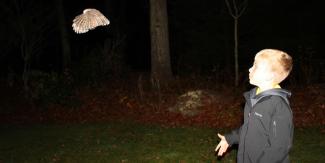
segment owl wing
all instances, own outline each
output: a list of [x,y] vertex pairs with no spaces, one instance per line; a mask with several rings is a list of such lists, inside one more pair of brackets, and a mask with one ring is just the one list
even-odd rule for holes
[[85,33],[99,26],[105,26],[109,24],[110,23],[108,19],[99,11],[95,9],[85,9],[83,12],[83,14],[79,15],[74,18],[72,26],[74,31],[79,34],[80,33]]

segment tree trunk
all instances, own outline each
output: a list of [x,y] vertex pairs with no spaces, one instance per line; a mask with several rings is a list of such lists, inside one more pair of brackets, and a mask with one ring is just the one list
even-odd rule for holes
[[235,71],[235,86],[238,86],[239,82],[239,72],[238,68],[239,70],[238,63],[238,18],[234,18],[234,47],[235,45],[234,50],[234,55]]
[[58,20],[59,24],[60,34],[61,39],[62,57],[62,71],[67,70],[65,69],[69,68],[71,60],[71,50],[70,46],[69,37],[67,31],[66,25],[64,12],[62,0],[56,0],[55,3],[56,3]]
[[[230,3],[229,0],[225,0],[229,13],[233,18],[234,20],[234,50],[235,74],[235,86],[238,86],[239,84],[239,76],[238,52],[238,21],[240,17],[244,12],[247,7],[248,1],[249,0],[245,0],[238,4],[238,1],[234,0]],[[231,4],[232,2],[232,6]]]
[[171,64],[170,57],[169,40],[168,25],[167,4],[166,0],[150,0],[150,23],[151,45],[151,74],[152,78],[163,84],[168,82],[172,77]]

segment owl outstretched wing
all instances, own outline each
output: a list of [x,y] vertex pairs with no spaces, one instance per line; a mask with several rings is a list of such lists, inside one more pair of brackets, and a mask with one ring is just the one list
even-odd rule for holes
[[74,18],[72,26],[74,31],[78,34],[85,33],[99,26],[105,26],[109,24],[110,22],[101,12],[96,9],[85,9],[82,14],[77,16]]

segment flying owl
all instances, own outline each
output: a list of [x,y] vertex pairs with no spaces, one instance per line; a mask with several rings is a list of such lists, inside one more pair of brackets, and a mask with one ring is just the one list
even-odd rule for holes
[[83,33],[85,33],[99,26],[105,26],[109,24],[110,22],[101,12],[96,9],[85,9],[82,14],[79,15],[74,18],[72,26],[74,31],[78,34]]

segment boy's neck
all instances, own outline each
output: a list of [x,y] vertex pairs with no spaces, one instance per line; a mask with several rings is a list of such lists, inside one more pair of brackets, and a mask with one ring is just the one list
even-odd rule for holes
[[279,84],[270,84],[268,85],[262,85],[258,86],[256,93],[256,94],[260,94],[258,93],[271,89],[277,88],[281,88]]

